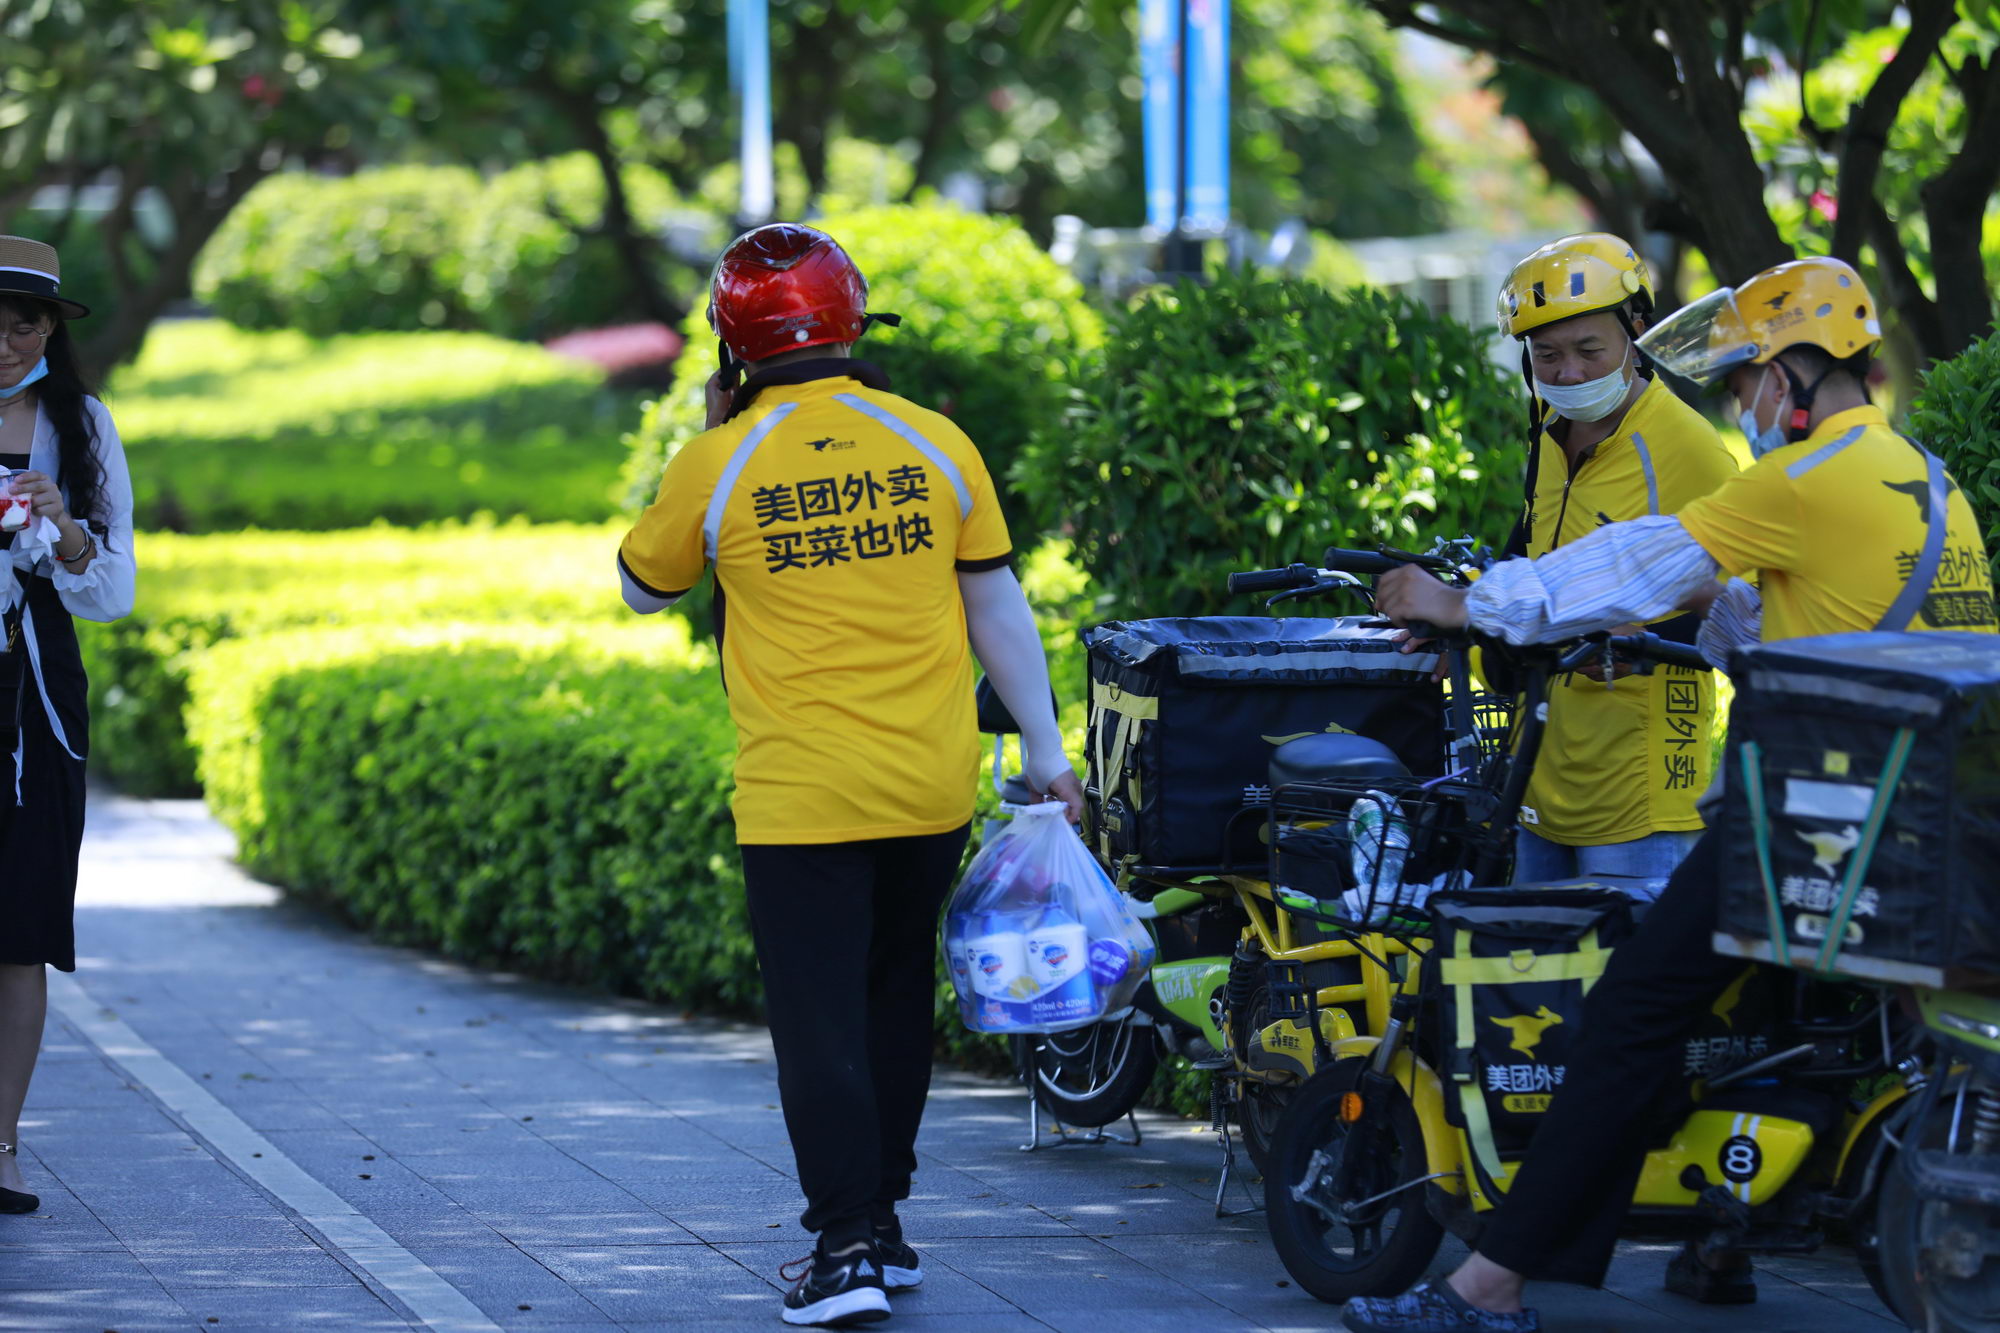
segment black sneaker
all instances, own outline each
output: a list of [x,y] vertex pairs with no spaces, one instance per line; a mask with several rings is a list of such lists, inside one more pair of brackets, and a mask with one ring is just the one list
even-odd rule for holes
[[[782,1316],[787,1325],[844,1327],[884,1320],[890,1315],[881,1264],[873,1248],[863,1248],[835,1257],[826,1256],[816,1248],[812,1255],[781,1267],[781,1276],[795,1282],[784,1298]],[[794,1280],[792,1270],[799,1268],[806,1270]]]
[[877,1233],[876,1247],[882,1268],[883,1283],[886,1290],[893,1293],[913,1289],[921,1285],[923,1279],[920,1256],[916,1250],[900,1239],[892,1241]]

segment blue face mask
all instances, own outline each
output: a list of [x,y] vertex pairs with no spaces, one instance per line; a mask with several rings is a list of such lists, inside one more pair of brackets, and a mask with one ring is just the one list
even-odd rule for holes
[[44,355],[24,377],[9,387],[0,388],[0,398],[10,398],[47,376],[49,372],[47,360]]
[[1761,395],[1770,371],[1768,365],[1751,397],[1751,406],[1739,414],[1739,426],[1747,441],[1753,457],[1760,457],[1789,443],[1786,433],[1777,423],[1783,419],[1783,411],[1775,412],[1773,425],[1763,429],[1758,428],[1755,406]]

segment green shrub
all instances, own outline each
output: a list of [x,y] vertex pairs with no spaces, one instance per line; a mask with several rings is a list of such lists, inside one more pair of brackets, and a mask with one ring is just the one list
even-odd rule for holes
[[465,167],[398,166],[364,170],[346,178],[287,173],[263,181],[236,207],[204,248],[195,271],[195,292],[224,318],[249,328],[287,327],[317,336],[366,330],[410,330],[467,326],[470,322],[461,295],[460,261],[466,224],[482,188],[478,175]]
[[[902,328],[871,330],[855,351],[890,375],[894,392],[960,420],[999,479],[1031,432],[1055,423],[1063,403],[1065,363],[1099,344],[1102,323],[1075,282],[1010,219],[971,214],[942,203],[865,208],[816,221],[842,243],[869,281],[871,308],[904,316]],[[684,326],[693,350],[676,367],[674,388],[648,412],[633,440],[626,473],[631,504],[651,500],[666,460],[703,427],[702,386],[715,368],[714,339],[699,308]],[[1034,525],[1009,512],[1018,525],[1017,543],[1026,546]]]
[[[265,180],[236,208],[204,249],[195,271],[195,292],[222,317],[244,328],[293,328],[318,336],[347,332],[478,327],[503,336],[530,339],[639,316],[627,276],[609,240],[599,234],[606,194],[600,169],[586,153],[522,164],[486,181],[465,167],[411,165],[367,170],[342,178],[291,171]],[[683,203],[663,174],[636,163],[624,169],[624,187],[640,233],[657,236],[670,221],[694,225],[704,246],[719,246],[724,239],[720,213]],[[659,275],[670,291],[694,291],[707,276],[662,252]]]
[[[525,163],[500,174],[487,184],[466,224],[462,268],[463,300],[483,328],[502,336],[539,339],[570,330],[611,324],[634,316],[624,265],[607,237],[586,234],[601,226],[605,201],[604,179],[595,159],[581,152],[554,159]],[[708,243],[718,249],[724,240],[720,215],[698,213],[682,205],[668,180],[654,169],[633,164],[623,171],[628,204],[642,232],[656,235],[671,217],[689,220],[705,229]],[[694,291],[707,276],[662,258],[661,275],[674,291]]]
[[[825,190],[814,199],[795,144],[783,140],[773,147],[774,211],[778,217],[810,219],[900,200],[909,192],[915,170],[908,154],[900,149],[842,136],[833,140],[827,149]],[[741,166],[733,160],[714,167],[704,175],[696,191],[697,202],[717,218],[737,216],[741,206]]]
[[203,655],[192,673],[192,727],[211,808],[237,833],[245,866],[393,941],[436,947],[459,957],[698,1004],[743,1009],[755,1002],[755,971],[726,805],[733,736],[713,670],[698,667],[667,621],[617,635],[509,628],[309,630],[223,644]]
[[1498,542],[1513,520],[1524,461],[1517,389],[1488,358],[1484,336],[1403,299],[1365,288],[1335,293],[1303,279],[1271,279],[1238,272],[1205,287],[1184,285],[1154,294],[1117,318],[1101,359],[1078,369],[1074,401],[1063,422],[1041,431],[1014,470],[1013,480],[1038,512],[1067,516],[1080,562],[1101,598],[1100,615],[1194,615],[1248,609],[1223,590],[1228,571],[1313,560],[1326,545],[1410,544],[1469,533]]
[[366,525],[379,519],[405,524],[490,513],[547,520],[595,520],[612,514],[624,436],[637,412],[636,397],[605,389],[599,369],[528,346],[474,333],[360,334],[315,341],[297,332],[251,332],[205,320],[169,322],[155,329],[138,360],[118,373],[108,398],[132,463],[137,522],[141,528],[196,532],[245,528],[323,529]]
[[1907,411],[1910,433],[1943,459],[1980,521],[1996,580],[2000,580],[2000,333],[1992,334],[1949,360],[1933,365],[1924,375]]

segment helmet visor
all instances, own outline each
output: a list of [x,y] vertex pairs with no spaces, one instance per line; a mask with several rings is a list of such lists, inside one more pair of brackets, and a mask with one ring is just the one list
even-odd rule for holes
[[1706,295],[1657,322],[1638,339],[1638,346],[1655,364],[1672,373],[1693,381],[1704,390],[1714,389],[1732,369],[1756,361],[1760,345],[1737,307],[1734,289],[1725,287]]

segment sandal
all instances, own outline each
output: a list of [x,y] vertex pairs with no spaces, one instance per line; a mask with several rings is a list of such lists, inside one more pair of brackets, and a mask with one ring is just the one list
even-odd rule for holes
[[1351,1299],[1342,1309],[1343,1324],[1352,1333],[1537,1333],[1541,1328],[1538,1314],[1532,1310],[1503,1313],[1481,1309],[1466,1302],[1442,1280],[1427,1280],[1397,1297],[1359,1297]]

